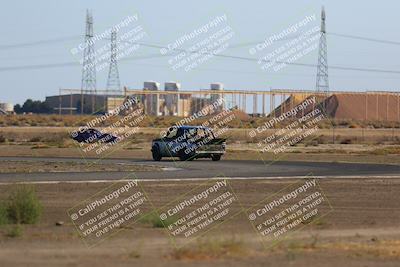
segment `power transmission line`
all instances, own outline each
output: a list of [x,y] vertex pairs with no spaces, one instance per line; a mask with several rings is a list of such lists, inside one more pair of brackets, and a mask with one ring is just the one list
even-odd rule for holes
[[[400,42],[396,41],[380,39],[352,35],[330,32],[327,31],[326,34],[328,35],[340,37],[345,38],[360,40],[374,42],[387,44],[396,45],[400,45]],[[263,40],[259,40],[261,41],[257,41],[242,43],[234,44],[229,47],[231,48],[243,47],[260,44],[264,42]],[[292,36],[276,40],[276,41],[280,41],[293,39],[299,37],[299,35],[295,35],[297,36]]]
[[[344,70],[358,71],[369,72],[392,73],[396,74],[400,74],[399,70],[372,69],[366,68],[348,67],[344,66],[330,66],[331,69]],[[267,60],[247,57],[221,54],[216,54],[208,52],[201,52],[200,54],[208,55],[212,55],[218,57],[250,61],[257,62],[262,61],[260,62],[267,63],[272,62],[271,60]],[[317,64],[303,63],[290,62],[280,61],[274,61],[275,63],[291,65],[295,66],[312,67],[317,67]],[[163,49],[161,48],[167,49],[167,47],[152,44],[148,44],[139,42],[129,42],[145,46],[154,48]],[[185,52],[193,54],[194,53],[199,53],[199,51],[191,51],[184,49],[174,49],[173,51]]]
[[35,41],[31,42],[23,43],[12,44],[4,45],[0,45],[0,48],[1,50],[18,48],[22,48],[30,46],[34,46],[41,45],[56,43],[81,39],[83,37],[80,35],[75,35],[77,36],[64,37],[51,39]]
[[60,67],[75,66],[79,66],[82,64],[78,64],[80,63],[73,61],[75,62],[52,63],[46,64],[25,65],[16,66],[4,67],[0,67],[0,72],[3,71],[23,70],[27,70],[32,69],[32,70],[39,69],[44,69]]
[[[7,49],[20,48],[30,46],[34,46],[48,44],[64,42],[66,41],[79,40],[84,36],[81,35],[75,35],[73,36],[56,38],[52,39],[41,40],[23,43],[10,44],[0,45],[0,49]],[[346,38],[361,40],[380,43],[396,45],[400,45],[400,42],[396,41],[380,39],[373,38],[353,35],[330,32],[327,31],[326,34],[328,35]],[[230,48],[247,47],[245,46],[256,45],[264,42],[264,40],[260,40],[258,41],[246,42],[234,44],[230,45]],[[275,41],[290,40],[299,36],[292,36],[279,39]],[[105,37],[104,40],[108,40]]]
[[[27,65],[14,66],[4,67],[0,67],[0,72],[5,71],[21,70],[36,69],[42,69],[58,67],[75,66],[79,66],[80,64],[74,61],[75,62],[51,63],[47,64]],[[329,69],[344,70],[352,71],[367,72],[383,73],[396,74],[400,74],[400,71],[396,70],[378,69],[361,68],[353,67],[339,66],[331,65]],[[224,55],[225,58],[229,58],[257,62],[259,59],[234,56]],[[139,60],[149,58],[154,58],[156,55],[152,55],[149,57],[133,57],[121,59],[120,61],[124,61]],[[288,63],[286,64],[291,65],[309,67],[314,67],[318,66],[316,64],[302,63]],[[285,62],[280,62],[283,63]]]
[[[22,66],[10,67],[10,69],[6,69],[0,68],[0,72],[2,71],[15,70],[26,70],[33,69],[31,70],[42,69],[54,68],[63,67],[74,67],[82,65],[77,62],[63,62],[65,63],[33,65],[31,67],[30,65]],[[198,67],[200,68],[196,68],[196,71],[208,71],[224,73],[246,74],[253,75],[260,75],[260,71],[246,71],[223,69]],[[291,76],[289,77],[295,76],[314,77],[316,76],[312,74],[296,73],[272,73],[269,75],[276,76]],[[144,67],[159,68],[161,69],[169,66],[163,65],[140,63],[140,66]],[[341,78],[354,78],[361,79],[365,77],[361,76],[356,76],[332,75],[331,73],[330,77]],[[140,60],[145,57],[132,57],[128,59],[126,58],[119,61],[125,61]],[[400,77],[377,77],[375,78],[384,79],[399,80]],[[372,78],[369,75],[368,78]]]
[[336,33],[331,32],[327,32],[328,35],[336,36],[346,38],[361,40],[373,42],[388,44],[395,45],[400,45],[400,42],[387,40],[371,38],[367,37],[356,36],[352,35]]
[[[25,69],[40,69],[66,66],[79,65],[79,63],[75,62],[66,62],[62,63],[55,63],[32,65],[13,66],[7,67],[0,67],[0,71],[24,70]],[[331,65],[329,69],[343,70],[365,72],[387,73],[396,74],[400,74],[400,70],[377,69],[363,68]],[[229,55],[219,54],[213,54],[217,57],[234,59],[247,61],[252,62],[258,62],[260,59],[247,57]],[[302,63],[276,61],[276,63],[279,63],[296,66],[309,67],[315,68],[318,64]],[[154,45],[153,44],[137,43],[144,46],[156,48],[165,48],[165,47]],[[142,57],[138,57],[124,58],[123,61],[128,61],[136,59],[144,59],[148,58],[144,56]],[[149,58],[153,58],[158,57],[157,55],[150,55]],[[168,55],[161,55],[160,53],[159,57],[163,57]],[[186,51],[192,53],[197,53],[194,51]],[[262,60],[262,62],[271,62],[266,60]],[[185,51],[187,50],[179,49],[179,51]],[[213,53],[202,53],[205,54],[211,54]]]

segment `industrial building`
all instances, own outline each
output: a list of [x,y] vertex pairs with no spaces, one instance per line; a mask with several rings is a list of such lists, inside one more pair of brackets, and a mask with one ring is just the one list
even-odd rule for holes
[[[175,82],[164,82],[164,91],[160,90],[160,83],[153,81],[145,81],[142,90],[129,90],[125,88],[124,92],[119,94],[110,94],[106,91],[99,91],[95,94],[89,92],[80,94],[80,90],[68,89],[60,89],[60,94],[57,96],[48,96],[45,101],[50,108],[56,113],[63,114],[88,114],[109,112],[119,106],[125,101],[126,97],[131,97],[136,98],[138,103],[141,103],[144,107],[146,114],[156,116],[178,116],[183,117],[188,116],[200,110],[206,106],[222,98],[222,94],[216,92],[223,90],[223,83],[214,83],[209,86],[213,93],[209,95],[204,95],[199,91],[200,96],[192,93],[185,93],[185,91],[180,91],[182,84]],[[224,106],[222,104],[219,110],[223,110]],[[81,103],[84,103],[82,107]]]
[[[86,114],[101,113],[106,111],[111,110],[124,101],[124,97],[120,95],[116,95],[88,94],[72,93],[70,94],[65,94],[54,96],[47,96],[45,100],[46,104],[56,113],[61,114]],[[80,104],[83,103],[83,105]]]
[[14,112],[14,105],[11,103],[0,103],[0,114],[6,115],[9,114],[13,114]]
[[[163,91],[159,82],[149,81],[144,83],[143,89],[132,89],[124,88],[124,92],[109,94],[105,91],[97,91],[97,95],[89,94],[79,94],[80,90],[68,89],[63,89],[58,96],[45,97],[47,104],[52,107],[55,113],[64,114],[78,114],[83,113],[88,114],[98,112],[108,112],[123,104],[127,97],[133,97],[142,105],[146,114],[154,116],[175,116],[184,117],[192,115],[201,110],[206,106],[223,99],[222,104],[218,107],[220,111],[228,109],[238,109],[250,115],[259,117],[268,116],[276,117],[298,105],[310,97],[315,97],[317,101],[316,105],[309,108],[324,107],[326,114],[332,118],[343,119],[365,120],[400,121],[400,92],[371,91],[363,92],[346,92],[340,91],[320,92],[301,90],[285,90],[279,89],[264,91],[236,90],[226,90],[222,83],[211,83],[209,89],[193,90],[181,90],[181,84],[176,82],[165,82]],[[82,98],[84,103],[84,108],[80,111]]]

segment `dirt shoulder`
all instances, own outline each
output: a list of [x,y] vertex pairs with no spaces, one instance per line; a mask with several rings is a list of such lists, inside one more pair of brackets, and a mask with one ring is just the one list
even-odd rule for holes
[[[92,248],[87,248],[83,243],[67,214],[67,210],[79,202],[109,186],[109,183],[81,184],[83,183],[36,184],[36,191],[45,208],[40,224],[32,226],[24,226],[22,236],[13,238],[6,235],[8,227],[2,227],[0,235],[0,260],[3,266],[147,266],[261,266],[269,265],[276,266],[290,265],[297,266],[365,266],[397,266],[400,256],[400,229],[398,223],[400,219],[399,201],[400,179],[327,179],[319,180],[320,186],[333,208],[331,212],[318,221],[305,224],[301,229],[294,231],[275,246],[266,247],[259,241],[259,237],[250,224],[246,214],[239,212],[272,195],[295,182],[295,180],[266,180],[230,181],[232,188],[241,201],[230,208],[239,215],[227,220],[221,220],[222,224],[200,238],[196,238],[187,246],[176,250],[165,229],[156,227],[149,221],[137,222]],[[142,186],[155,208],[162,206],[203,183],[195,182],[143,182]],[[5,199],[13,185],[0,185],[0,199]],[[58,221],[64,221],[63,226],[55,226]]]
[[124,171],[124,172],[147,171],[162,171],[162,168],[159,166],[151,165],[147,165],[120,163],[115,163],[111,164],[107,163],[94,163],[88,164],[84,162],[77,162],[45,161],[34,161],[12,160],[5,160],[0,162],[0,173],[41,173],[64,172],[104,172],[102,171],[112,172],[114,171],[119,172]]
[[[330,146],[308,147],[299,147],[287,153],[280,153],[278,156],[271,153],[261,153],[251,147],[242,144],[241,146],[229,147],[222,160],[226,159],[231,160],[259,160],[274,161],[278,160],[295,161],[328,162],[348,162],[359,163],[400,164],[400,155],[397,151],[399,146],[363,146],[355,145],[337,146],[335,149]],[[0,157],[64,157],[83,158],[96,158],[101,159],[103,155],[96,155],[95,153],[83,155],[82,152],[75,147],[69,147],[63,148],[51,146],[38,147],[34,145],[8,145],[4,144],[0,146]],[[118,149],[107,155],[107,158],[140,159],[147,160],[151,160],[150,143],[141,143],[130,147],[125,147]],[[112,170],[115,167],[110,166]]]

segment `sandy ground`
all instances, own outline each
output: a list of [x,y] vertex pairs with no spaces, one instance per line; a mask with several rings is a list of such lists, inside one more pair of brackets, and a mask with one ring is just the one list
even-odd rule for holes
[[[331,162],[377,163],[388,164],[400,164],[400,158],[398,154],[372,154],[370,151],[383,148],[394,147],[398,150],[398,146],[392,146],[352,145],[320,145],[316,147],[298,147],[293,151],[289,153],[280,153],[277,157],[270,153],[261,153],[252,148],[247,145],[237,145],[232,147],[228,146],[228,150],[222,159],[242,160],[262,159],[266,161],[282,160],[291,161]],[[97,154],[83,154],[82,151],[74,147],[61,148],[52,146],[38,149],[36,148],[32,149],[33,145],[8,145],[6,144],[0,145],[0,156],[8,157],[79,157],[83,159],[88,158],[113,158],[136,159],[151,159],[150,143],[141,143],[129,148],[121,147],[107,154],[95,155]]]
[[[43,206],[43,215],[38,225],[24,225],[22,236],[11,238],[8,234],[13,226],[8,225],[0,227],[0,266],[231,266],[400,266],[400,194],[400,178],[383,179],[370,177],[354,179],[337,179],[331,178],[320,180],[319,184],[330,206],[321,208],[323,216],[300,224],[301,228],[290,231],[279,239],[277,245],[270,239],[263,239],[249,221],[248,213],[254,206],[294,183],[292,179],[276,180],[235,180],[229,182],[237,200],[230,208],[232,216],[218,220],[218,224],[209,231],[204,231],[183,246],[175,246],[184,239],[172,238],[165,228],[154,227],[153,223],[145,220],[115,228],[121,231],[90,248],[86,246],[68,215],[68,210],[80,202],[109,187],[110,183],[90,183],[83,181],[76,183],[35,184],[35,188]],[[370,153],[383,145],[321,145],[292,148],[290,152],[281,154],[280,160],[293,161],[358,162],[400,164],[399,154],[388,154]],[[84,155],[75,145],[47,142],[30,142],[30,135],[25,142],[6,143],[0,144],[0,156],[9,157],[90,157],[94,155]],[[199,182],[154,180],[150,182],[141,182],[141,187],[151,201],[151,210],[161,211],[164,206],[199,186]],[[84,164],[56,163],[45,166],[40,162],[27,164],[22,158],[12,162],[2,161],[0,167],[7,172],[89,171]],[[138,140],[114,151],[105,157],[151,159],[149,141]],[[233,143],[224,158],[237,160],[259,159],[260,155],[251,143]],[[25,139],[26,129],[8,127],[0,132]],[[6,200],[9,193],[16,185],[0,184],[0,200]],[[103,165],[94,167],[95,171],[118,170],[122,166]],[[42,134],[44,129],[29,127],[30,133]],[[264,160],[275,160],[271,154],[262,154]],[[353,134],[351,128],[339,133],[345,136]],[[383,134],[379,131],[367,132],[365,136]],[[58,133],[60,129],[48,128],[49,133]],[[385,134],[390,139],[392,133],[389,129]],[[145,133],[150,135],[155,133],[147,128]],[[131,165],[132,172],[141,166]],[[63,222],[63,226],[57,226],[55,222]],[[238,134],[248,135],[244,130]]]
[[[283,241],[273,246],[265,246],[249,222],[245,210],[268,197],[293,184],[295,180],[261,180],[230,181],[231,188],[239,201],[232,204],[231,210],[235,216],[221,221],[214,229],[194,239],[183,247],[177,249],[165,229],[153,227],[149,222],[143,221],[137,222],[91,248],[87,248],[82,241],[67,214],[67,210],[79,202],[108,187],[110,183],[48,184],[39,184],[35,187],[44,207],[44,213],[39,225],[24,226],[22,236],[13,238],[6,235],[7,227],[1,228],[0,241],[0,258],[1,266],[341,266],[398,266],[400,259],[400,214],[399,201],[400,179],[369,179],[324,179],[319,181],[320,187],[331,205],[330,212],[322,218],[302,224],[302,228],[285,235]],[[156,210],[202,183],[197,182],[187,182],[156,181],[140,183]],[[9,191],[14,185],[0,185],[0,198],[5,199]],[[55,226],[56,221],[63,221],[65,225]]]
[[[400,129],[363,129],[338,128],[334,129],[322,129],[305,144],[300,144],[288,148],[286,152],[278,154],[279,160],[298,161],[350,162],[400,164],[400,148],[399,144],[400,136]],[[6,139],[0,145],[0,156],[55,157],[109,158],[130,158],[151,159],[150,149],[151,140],[159,135],[161,128],[142,128],[133,136],[125,140],[112,148],[97,154],[96,148],[84,153],[84,149],[68,138],[68,133],[77,129],[73,127],[0,127],[0,135]],[[227,152],[224,159],[246,160],[253,159],[276,160],[276,156],[271,153],[260,153],[257,141],[249,138],[249,133],[253,129],[230,129],[228,133]],[[271,134],[274,130],[269,130],[265,134]],[[325,139],[322,143],[320,139]],[[344,140],[346,144],[341,144]]]
[[28,161],[21,159],[23,160],[4,160],[0,161],[0,173],[33,173],[65,172],[69,172],[72,170],[75,172],[101,172],[108,171],[106,172],[119,171],[127,171],[131,172],[140,171],[159,171],[163,170],[159,166],[121,163],[117,164],[110,164],[104,163],[100,164],[96,163],[88,164],[84,162],[64,162],[40,161]]

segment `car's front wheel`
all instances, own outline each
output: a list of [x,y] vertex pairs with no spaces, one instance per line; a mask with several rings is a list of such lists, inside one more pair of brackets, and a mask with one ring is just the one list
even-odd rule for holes
[[155,145],[157,146],[153,146],[152,149],[152,156],[154,161],[160,161],[162,159],[161,152],[159,148],[159,146]]
[[221,159],[221,155],[219,154],[216,155],[215,154],[211,155],[212,162],[213,161],[219,161]]

